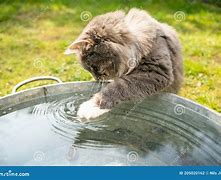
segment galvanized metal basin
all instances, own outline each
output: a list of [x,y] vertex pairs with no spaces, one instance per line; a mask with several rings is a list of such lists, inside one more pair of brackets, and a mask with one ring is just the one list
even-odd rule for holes
[[35,88],[12,94],[0,99],[0,165],[146,165],[221,165],[221,118],[220,114],[194,102],[173,94],[161,94],[133,102],[124,103],[98,118],[89,123],[78,122],[75,115],[79,104],[88,99],[101,88],[101,85],[95,82],[69,82]]

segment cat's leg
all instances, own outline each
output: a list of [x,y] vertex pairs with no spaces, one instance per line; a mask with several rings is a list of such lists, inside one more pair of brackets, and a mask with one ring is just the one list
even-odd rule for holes
[[166,77],[168,76],[161,75],[155,72],[150,72],[152,73],[144,73],[134,74],[121,78],[115,82],[112,83],[107,85],[101,92],[96,95],[96,96],[101,98],[99,106],[102,109],[110,109],[114,107],[118,104],[123,101],[127,101],[129,100],[142,98],[147,96],[156,94],[160,92],[170,85],[172,83],[173,77],[171,73],[171,77]]
[[83,103],[79,108],[78,115],[83,118],[83,117],[88,119],[97,117],[107,112],[112,108],[123,101],[127,101],[128,100],[141,98],[146,96],[155,94],[161,91],[167,87],[171,84],[173,80],[173,76],[171,72],[166,72],[162,71],[161,73],[152,71],[153,72],[143,72],[131,74],[127,76],[118,79],[112,82],[105,87],[98,93],[93,96],[93,98],[88,101]]
[[77,114],[80,118],[87,118],[85,119],[95,118],[109,111],[111,109],[101,109],[99,106],[98,100],[102,98],[99,98],[99,94],[96,94],[94,97],[87,101],[81,104],[79,107]]

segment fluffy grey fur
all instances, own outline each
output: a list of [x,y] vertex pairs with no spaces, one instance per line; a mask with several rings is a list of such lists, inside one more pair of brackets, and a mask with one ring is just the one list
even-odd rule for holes
[[178,93],[183,80],[183,68],[180,44],[174,29],[166,24],[161,23],[154,19],[145,11],[133,8],[126,14],[122,11],[116,11],[95,17],[87,26],[75,42],[71,44],[66,52],[68,54],[73,53],[77,54],[82,65],[86,69],[98,80],[102,80],[113,79],[114,81],[110,83],[92,98],[100,109],[110,109],[120,103],[120,102],[144,97],[156,94],[163,91],[175,93]]

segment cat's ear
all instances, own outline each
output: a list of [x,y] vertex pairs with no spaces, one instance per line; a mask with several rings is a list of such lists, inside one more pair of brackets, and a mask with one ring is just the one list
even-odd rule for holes
[[65,50],[64,54],[67,55],[73,54],[79,51],[82,47],[87,45],[92,44],[89,40],[78,40],[76,41],[75,41],[69,45],[67,49]]

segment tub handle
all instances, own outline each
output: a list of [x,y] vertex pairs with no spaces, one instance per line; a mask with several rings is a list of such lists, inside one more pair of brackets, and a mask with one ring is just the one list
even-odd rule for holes
[[39,76],[41,77],[36,77],[25,80],[19,83],[13,88],[12,92],[13,94],[16,93],[17,90],[21,87],[27,84],[35,81],[46,80],[53,80],[58,82],[59,83],[63,83],[59,78],[51,76]]

